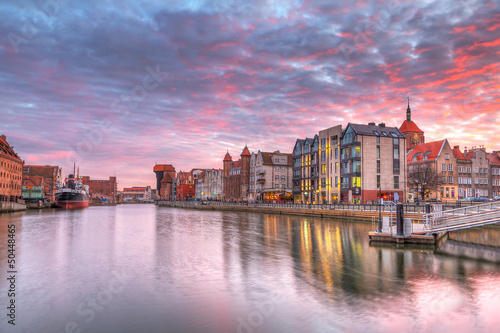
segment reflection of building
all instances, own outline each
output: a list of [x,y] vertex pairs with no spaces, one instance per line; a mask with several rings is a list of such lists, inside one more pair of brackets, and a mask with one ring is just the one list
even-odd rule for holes
[[165,165],[164,163],[155,165],[153,170],[156,176],[157,182],[157,196],[162,200],[174,200],[176,191],[175,190],[175,184],[176,172],[174,167],[170,164]]
[[409,98],[408,101],[408,106],[406,114],[407,118],[402,124],[399,129],[403,134],[406,138],[406,146],[407,144],[406,152],[414,148],[417,144],[421,144],[425,143],[424,133],[416,124],[411,118],[411,111],[409,103]]
[[124,188],[122,192],[122,196],[123,200],[127,201],[128,200],[151,200],[151,189],[150,185],[145,187],[138,187]]
[[37,186],[41,186],[43,193],[43,198],[52,202],[55,200],[54,193],[56,189],[56,184],[63,181],[62,174],[62,169],[57,166],[51,166],[25,165],[23,168],[23,197],[40,199],[38,194],[34,196]]
[[[440,198],[444,200],[456,200],[458,197],[458,191],[457,180],[458,176],[457,167],[457,158],[448,141],[446,139],[438,141],[430,142],[416,145],[413,149],[408,152],[407,157],[408,172],[411,173],[415,167],[428,165],[433,171],[438,173],[440,178],[440,185],[436,192],[430,192],[426,194],[425,198]],[[408,189],[411,191],[416,189]]]
[[88,176],[83,176],[82,179],[83,184],[89,186],[89,193],[91,199],[105,199],[109,202],[115,202],[117,197],[117,177],[109,177],[109,180],[93,180]]
[[386,127],[384,123],[377,124],[371,122],[367,125],[349,123],[341,136],[340,149],[341,197],[341,202],[350,203],[363,203],[377,201],[380,189],[384,200],[397,201],[404,201],[406,192],[406,166],[405,162],[406,138],[396,127]]
[[1,135],[0,138],[0,200],[10,200],[10,198],[21,198],[22,192],[22,184],[23,162],[15,152],[11,146],[7,143],[5,135]]
[[340,147],[339,149],[340,138],[342,134],[342,128],[341,124],[336,126],[319,131],[319,140],[320,144],[319,149],[319,181],[320,203],[329,204],[338,202],[340,191]]
[[319,184],[318,168],[319,136],[316,134],[313,138],[297,139],[292,153],[293,163],[292,167],[293,171],[293,187],[294,203],[318,203],[319,191],[318,182]]
[[249,200],[254,201],[283,202],[288,200],[292,200],[292,154],[279,153],[281,151],[269,152],[261,152],[260,150],[256,153],[252,153],[250,160]]
[[247,147],[245,147],[240,155],[240,159],[234,162],[228,151],[223,160],[224,184],[224,201],[247,201],[249,193],[249,177],[250,161],[251,155]]
[[491,195],[492,197],[500,195],[500,151],[493,151],[493,153],[489,153],[487,154],[489,161],[491,169],[491,173],[490,171],[491,177],[491,183],[490,181],[491,187]]

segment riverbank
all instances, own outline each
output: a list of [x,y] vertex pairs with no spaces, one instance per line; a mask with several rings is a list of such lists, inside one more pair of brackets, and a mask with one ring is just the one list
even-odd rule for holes
[[27,209],[25,204],[21,204],[16,202],[0,202],[0,213],[7,213],[20,211],[24,211]]
[[[363,206],[355,207],[355,205],[350,206],[340,206],[337,208],[348,208],[346,209],[328,209],[323,206],[319,206],[315,209],[315,205],[298,205],[276,204],[272,205],[252,204],[236,204],[205,201],[206,202],[194,201],[157,201],[156,205],[162,207],[172,207],[190,209],[220,211],[228,211],[251,212],[284,215],[291,215],[306,216],[324,218],[350,218],[348,219],[364,222],[371,222],[373,218],[378,218],[379,214],[378,210],[374,207]],[[406,212],[405,217],[416,219],[422,219],[425,214],[418,212]],[[391,212],[387,207],[383,207],[384,211],[380,212],[382,216],[391,216]],[[396,216],[394,211],[393,216]]]

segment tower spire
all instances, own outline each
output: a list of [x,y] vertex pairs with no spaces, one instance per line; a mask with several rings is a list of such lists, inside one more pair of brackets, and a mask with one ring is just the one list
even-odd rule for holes
[[411,111],[410,107],[409,96],[407,97],[408,101],[408,106],[406,114],[407,116],[407,121],[410,122],[411,122]]

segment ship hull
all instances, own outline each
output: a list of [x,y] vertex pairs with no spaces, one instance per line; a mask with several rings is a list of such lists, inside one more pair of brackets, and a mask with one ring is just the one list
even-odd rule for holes
[[69,190],[64,189],[63,192],[56,194],[55,202],[56,206],[65,209],[79,209],[88,207],[89,205],[88,197],[84,192],[76,190]]

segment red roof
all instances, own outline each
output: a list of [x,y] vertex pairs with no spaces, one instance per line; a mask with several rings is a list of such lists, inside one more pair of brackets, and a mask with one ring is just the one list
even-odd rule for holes
[[235,168],[241,167],[241,160],[237,160],[239,161],[235,161],[232,166],[233,170]]
[[22,161],[19,157],[14,151],[13,149],[6,141],[1,135],[0,138],[0,153],[2,153],[20,162],[22,162]]
[[491,165],[499,166],[500,164],[500,157],[498,152],[494,152],[492,153],[487,153],[487,157],[489,160]]
[[[416,145],[413,149],[408,152],[407,157],[407,163],[412,163],[416,162],[429,161],[435,160],[439,155],[444,145],[447,140],[446,139],[438,141],[430,142]],[[415,162],[412,158],[416,157]],[[424,160],[424,155],[426,157]]]
[[454,156],[459,160],[467,160],[467,159],[460,150],[459,147],[460,146],[454,146],[453,151]]
[[229,153],[227,152],[223,160],[224,161],[232,161],[232,159]]
[[246,145],[245,147],[240,155],[241,156],[251,156],[251,154],[248,149]]
[[155,165],[153,170],[154,172],[159,171],[175,171],[175,169],[172,165],[168,164],[169,165],[160,164],[156,164],[158,165]]
[[413,132],[420,133],[424,133],[423,131],[419,129],[415,122],[411,121],[405,120],[402,124],[399,129],[403,134],[407,132]]
[[166,173],[163,178],[162,177],[161,183],[172,183],[173,181],[172,176],[168,173]]
[[146,189],[146,187],[134,187],[130,188],[124,188],[123,191],[145,191]]

